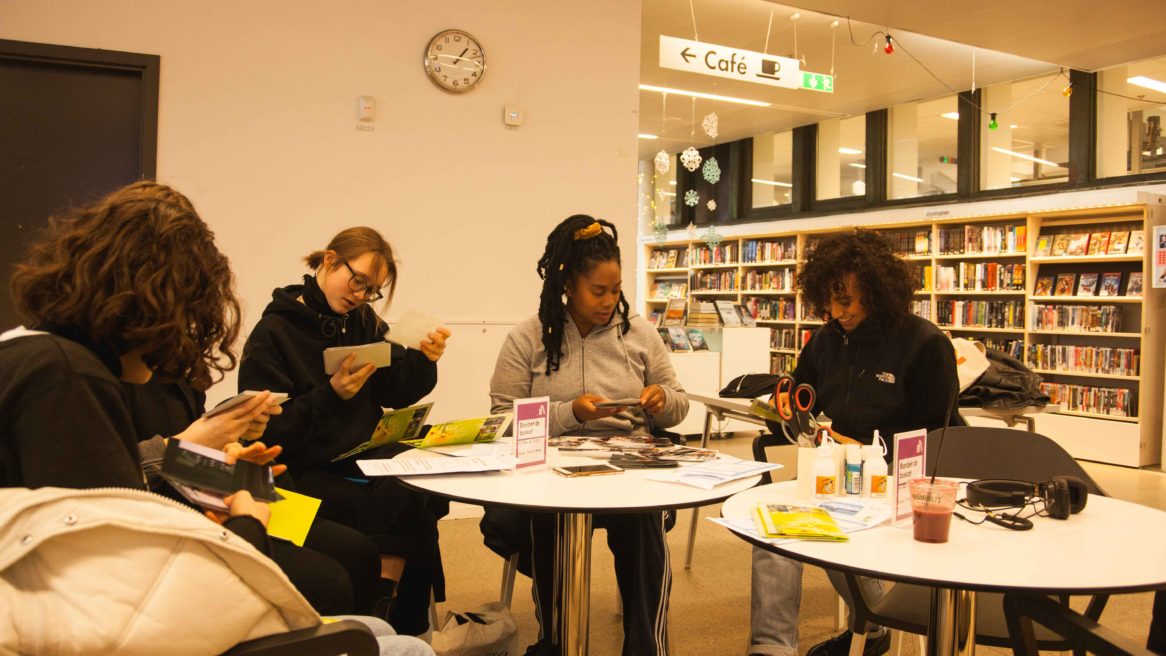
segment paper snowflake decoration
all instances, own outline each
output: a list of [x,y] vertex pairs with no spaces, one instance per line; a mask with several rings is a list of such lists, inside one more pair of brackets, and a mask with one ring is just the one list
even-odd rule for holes
[[656,155],[654,160],[655,170],[660,174],[665,174],[669,172],[671,163],[671,159],[669,155],[665,150],[661,150]]
[[688,234],[689,241],[695,241],[696,237],[696,227],[693,222],[690,222],[686,228],[687,236]]
[[684,201],[686,205],[690,207],[694,207],[698,204],[699,200],[699,194],[694,190],[690,189],[685,192]]
[[718,131],[719,117],[714,111],[705,116],[702,122],[702,127],[705,133],[712,139],[716,139],[718,135]]
[[710,225],[708,229],[702,238],[710,249],[715,249],[722,240],[722,236],[717,232],[714,225]]
[[701,165],[702,158],[698,151],[693,147],[691,146],[684,150],[680,157],[681,163],[688,171],[693,172]]
[[709,157],[704,163],[702,170],[702,174],[705,180],[712,184],[714,184],[718,182],[721,176],[721,170],[715,157]]
[[662,221],[657,221],[652,226],[656,242],[662,245],[667,241],[668,233],[668,224]]
[[715,210],[717,206],[716,202],[714,199],[710,199],[706,204],[707,208],[711,211],[715,211]]

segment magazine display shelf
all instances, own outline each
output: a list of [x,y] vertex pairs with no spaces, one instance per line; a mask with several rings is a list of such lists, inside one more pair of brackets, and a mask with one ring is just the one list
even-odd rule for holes
[[[1166,205],[1153,203],[1032,213],[954,218],[863,226],[885,234],[917,272],[922,289],[916,293],[913,310],[956,336],[976,339],[1021,358],[1049,384],[1116,414],[1086,410],[1059,397],[1064,411],[1040,415],[1038,430],[1052,435],[1076,457],[1128,466],[1142,466],[1162,462],[1166,345],[1166,289],[1152,287],[1153,228],[1166,224]],[[672,295],[688,299],[727,300],[741,304],[757,316],[757,325],[771,329],[770,371],[792,370],[801,347],[822,321],[812,316],[792,285],[804,254],[817,240],[840,229],[836,228],[792,233],[771,232],[728,237],[717,247],[731,259],[696,265],[648,268],[642,278],[645,318],[661,312],[668,301],[653,295],[661,282],[673,282]],[[1141,253],[1069,254],[1068,243],[1106,233],[1114,235],[1141,230],[1144,245]],[[1137,370],[1091,367],[1069,370],[1068,365],[1038,366],[1037,354],[1072,355],[1080,363],[1103,353],[1108,363],[1117,348],[1137,355]],[[682,263],[700,262],[714,256],[702,240],[642,242],[644,261],[661,261],[659,251],[675,250]],[[1035,313],[1042,307],[1046,316],[1104,317],[1103,330],[1074,331],[1061,324],[1041,324]],[[692,282],[710,271],[735,277],[732,290],[703,291]],[[1037,279],[1073,274],[1072,295],[1037,289]],[[1083,274],[1097,274],[1093,295],[1076,295]],[[1127,295],[1132,273],[1142,275],[1142,296]],[[1063,254],[1053,255],[1051,246],[1060,235],[1070,235]],[[1104,281],[1112,284],[1117,273],[1118,295],[1099,296]],[[1048,252],[1037,251],[1042,238],[1047,238]],[[1085,292],[1092,277],[1085,275]]]

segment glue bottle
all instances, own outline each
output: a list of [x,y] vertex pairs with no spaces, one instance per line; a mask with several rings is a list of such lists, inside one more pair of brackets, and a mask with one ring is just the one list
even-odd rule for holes
[[845,475],[844,486],[846,494],[851,495],[858,495],[862,493],[863,487],[863,478],[861,454],[861,445],[855,444],[847,444],[845,447]]
[[871,497],[886,497],[888,493],[887,487],[888,469],[884,458],[885,446],[879,433],[875,429],[873,443],[862,447],[863,457],[864,457],[862,478],[864,494]]
[[830,444],[824,444],[816,448],[816,457],[813,469],[814,481],[814,497],[819,498],[832,498],[836,496],[838,488],[837,483],[838,471],[832,455],[832,449]]

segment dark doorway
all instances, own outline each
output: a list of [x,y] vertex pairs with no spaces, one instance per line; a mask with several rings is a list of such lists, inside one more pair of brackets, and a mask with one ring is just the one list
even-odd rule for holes
[[159,56],[0,40],[0,235],[0,278],[3,290],[0,306],[0,331],[21,323],[13,310],[8,284],[13,267],[23,256],[29,239],[37,233],[51,214],[98,197],[130,182],[155,175],[156,161]]

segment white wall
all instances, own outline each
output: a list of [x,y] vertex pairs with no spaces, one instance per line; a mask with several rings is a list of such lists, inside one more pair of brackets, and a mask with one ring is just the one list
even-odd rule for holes
[[[390,319],[409,307],[419,307],[456,323],[483,320],[507,324],[536,312],[539,282],[533,268],[553,224],[578,211],[607,218],[620,227],[628,257],[624,287],[634,291],[637,127],[640,5],[638,1],[446,0],[440,3],[393,0],[348,0],[328,3],[309,0],[105,0],[97,3],[56,0],[0,0],[0,38],[161,55],[158,177],[189,195],[212,228],[237,274],[247,330],[255,323],[273,287],[294,282],[303,271],[299,259],[347,226],[366,224],[377,228],[398,248],[402,278]],[[465,95],[448,95],[429,82],[422,70],[422,51],[433,34],[451,26],[467,30],[483,42],[488,67],[480,87]],[[479,388],[483,408],[489,371],[442,367],[440,377],[460,380],[463,391]],[[375,132],[356,131],[355,107],[359,95],[377,97]],[[524,108],[527,124],[515,130],[501,123],[505,104]],[[451,363],[479,360],[457,352],[457,334],[450,342]],[[212,400],[234,391],[234,378],[210,392]]]

